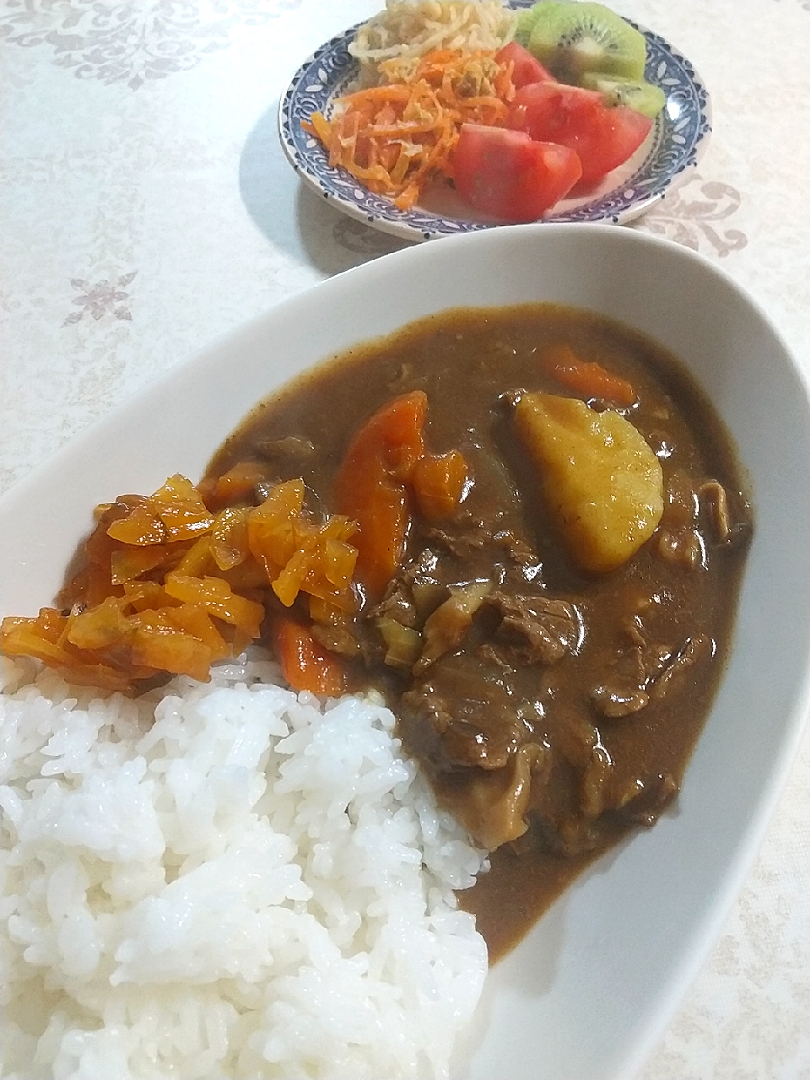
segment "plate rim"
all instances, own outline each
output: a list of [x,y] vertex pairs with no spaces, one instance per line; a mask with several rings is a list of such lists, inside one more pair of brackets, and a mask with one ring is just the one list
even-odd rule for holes
[[[371,196],[381,204],[375,213],[347,197],[335,185],[325,184],[296,144],[292,129],[296,119],[291,113],[298,100],[300,84],[311,69],[337,48],[348,43],[365,19],[334,35],[317,47],[298,67],[280,96],[277,112],[277,135],[285,157],[307,189],[332,205],[341,212],[371,228],[407,241],[420,242],[501,227],[510,227],[512,223],[484,222],[444,217],[419,208],[419,225],[408,219],[411,211],[400,211],[383,196]],[[688,85],[697,99],[697,132],[683,159],[674,170],[668,170],[655,182],[654,190],[619,209],[596,216],[584,216],[587,209],[598,204],[628,184],[622,183],[592,202],[585,202],[560,214],[550,214],[531,223],[548,224],[555,223],[630,224],[682,185],[699,164],[708,146],[712,132],[712,103],[706,82],[685,54],[663,36],[630,18],[620,16],[630,25],[642,33],[647,41],[663,51],[685,71]],[[662,123],[659,115],[650,134],[656,143],[661,141]],[[508,6],[518,10],[530,7],[534,0],[509,0]],[[650,160],[649,154],[629,180],[634,179],[641,167]],[[338,171],[327,165],[326,174]],[[326,83],[327,101],[332,96]]]

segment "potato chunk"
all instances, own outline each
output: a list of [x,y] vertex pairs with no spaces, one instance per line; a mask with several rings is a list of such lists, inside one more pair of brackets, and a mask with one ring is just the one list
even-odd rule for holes
[[518,433],[540,474],[549,509],[575,562],[583,570],[596,573],[608,572],[628,560],[653,533],[663,512],[663,479],[660,463],[639,431],[626,419],[614,411],[596,412],[579,400],[533,392],[520,398],[515,416]]

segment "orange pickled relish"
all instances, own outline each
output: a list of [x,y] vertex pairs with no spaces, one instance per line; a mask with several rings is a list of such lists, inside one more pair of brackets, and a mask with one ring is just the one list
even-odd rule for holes
[[96,685],[103,690],[134,692],[139,683],[172,673],[208,681],[211,663],[237,654],[262,635],[267,603],[289,608],[303,596],[305,612],[311,597],[314,605],[351,613],[356,606],[351,584],[358,550],[350,542],[358,526],[341,515],[317,522],[304,508],[305,486],[301,479],[275,484],[256,506],[257,485],[263,478],[257,465],[245,462],[217,479],[206,479],[198,486],[176,473],[151,496],[125,495],[96,509],[96,527],[83,546],[84,563],[61,592],[62,610],[44,607],[35,618],[6,617],[0,625],[0,651],[12,657],[31,656],[60,671],[69,681]]

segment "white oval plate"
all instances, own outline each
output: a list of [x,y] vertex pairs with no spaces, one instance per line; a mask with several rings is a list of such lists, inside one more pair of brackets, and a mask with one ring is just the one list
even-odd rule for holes
[[[323,145],[300,125],[316,111],[328,114],[332,101],[346,92],[359,68],[347,50],[356,33],[357,25],[323,44],[301,65],[281,99],[278,120],[281,145],[290,163],[309,187],[346,214],[373,227],[406,240],[416,241],[491,228],[499,223],[468,208],[450,188],[425,192],[423,204],[406,211],[398,210],[388,198],[370,192],[342,168],[330,167]],[[706,145],[711,129],[710,100],[704,84],[689,61],[661,37],[632,22],[644,34],[647,44],[646,78],[664,89],[667,102],[641,149],[607,177],[597,190],[582,198],[563,200],[544,218],[544,222],[588,222],[627,223],[644,213],[696,164]],[[511,7],[530,7],[532,0],[513,0]]]
[[688,249],[631,230],[544,224],[491,230],[406,249],[337,276],[288,300],[172,372],[69,445],[54,460],[0,498],[0,614],[31,614],[53,599],[75,546],[91,527],[93,506],[123,492],[151,492],[176,470],[196,479],[219,444],[258,401],[293,376],[335,353],[448,307],[503,305],[539,300],[574,305],[606,314],[652,336],[684,359],[717,406],[739,447],[753,489],[756,523],[740,603],[733,653],[711,715],[692,759],[676,810],[599,861],[562,896],[515,951],[492,970],[468,1051],[459,1061],[453,1080],[628,1080],[668,1020],[707,949],[753,855],[799,740],[808,702],[807,670],[810,653],[810,492],[805,477],[810,454],[810,403],[798,369],[766,317],[722,271]]

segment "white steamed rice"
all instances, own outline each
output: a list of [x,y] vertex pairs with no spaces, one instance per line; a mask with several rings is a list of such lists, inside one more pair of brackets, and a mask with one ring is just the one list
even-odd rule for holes
[[0,901],[0,1075],[7,1080],[126,1080],[133,1078],[384,1080],[446,1076],[455,1037],[473,1015],[487,968],[486,948],[469,915],[457,909],[452,889],[469,887],[483,859],[448,815],[438,812],[429,789],[393,736],[394,716],[377,703],[347,697],[321,710],[312,695],[297,696],[278,686],[276,666],[256,659],[220,667],[206,686],[181,678],[139,702],[72,691],[55,675],[0,659],[0,804],[2,897]]

